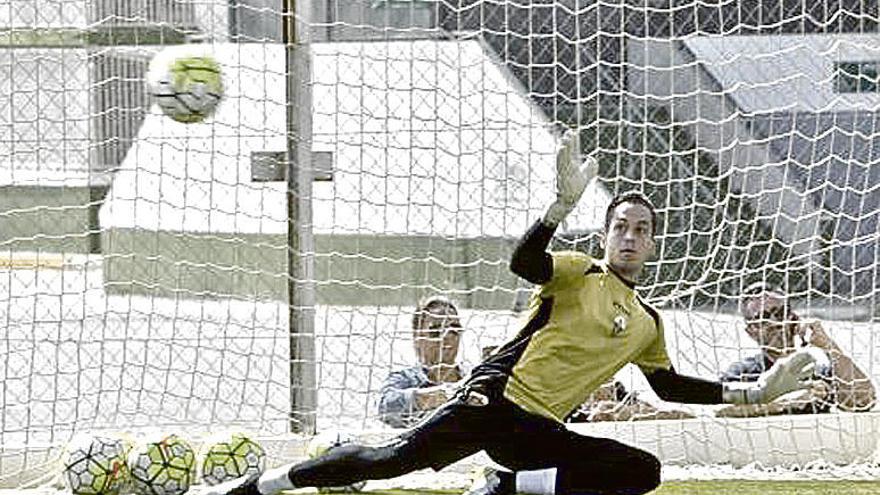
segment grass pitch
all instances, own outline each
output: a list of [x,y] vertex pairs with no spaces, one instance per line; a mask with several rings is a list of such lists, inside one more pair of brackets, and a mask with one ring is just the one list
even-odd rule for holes
[[722,481],[683,481],[663,483],[660,488],[652,493],[658,495],[708,495],[712,494],[727,495],[788,495],[792,494],[803,495],[864,495],[880,493],[880,481],[850,481],[844,480],[836,481],[832,480],[778,481],[734,480]]
[[[721,480],[717,481],[675,481],[665,482],[650,495],[836,495],[873,495],[880,494],[880,480],[876,481],[786,481]],[[398,490],[376,490],[364,492],[336,495],[460,495],[461,491],[447,490]]]
[[[715,480],[711,481],[667,481],[649,495],[873,495],[880,494],[880,481],[822,480],[785,481],[733,480]],[[334,492],[333,495],[461,495],[462,490],[400,489],[383,489],[358,492]],[[62,491],[47,488],[43,489],[15,490],[0,489],[0,495],[69,495],[70,491]],[[303,495],[306,491],[290,491],[286,495]],[[310,490],[306,493],[316,493]]]

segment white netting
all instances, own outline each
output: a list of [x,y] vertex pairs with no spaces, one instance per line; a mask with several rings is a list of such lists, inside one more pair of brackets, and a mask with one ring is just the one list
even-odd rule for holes
[[[290,73],[280,2],[265,0],[0,0],[0,319],[0,487],[39,484],[54,476],[61,447],[77,432],[161,429],[194,435],[236,427],[275,439],[314,416],[318,425],[389,434],[376,412],[380,388],[389,371],[415,364],[410,325],[414,303],[425,294],[442,293],[459,302],[464,328],[461,358],[467,366],[478,364],[482,350],[515,333],[527,286],[506,268],[515,241],[553,197],[554,153],[560,129],[575,126],[600,162],[600,181],[590,189],[554,244],[599,254],[597,237],[610,196],[628,189],[642,189],[658,206],[658,256],[644,276],[644,294],[663,308],[670,352],[678,371],[709,378],[758,349],[743,331],[737,308],[741,289],[755,281],[766,280],[787,290],[800,314],[822,318],[833,340],[875,381],[879,378],[876,336],[880,210],[880,13],[875,2],[750,1],[746,2],[395,0],[297,2],[298,32],[312,40]],[[715,407],[690,407],[691,420],[578,424],[579,431],[610,435],[651,450],[676,469],[670,477],[730,476],[728,469],[811,469],[818,476],[862,476],[871,471],[879,420],[873,412],[748,419],[717,419]],[[211,56],[222,66],[224,95],[213,116],[201,123],[175,123],[152,104],[144,82],[150,68],[182,56]],[[289,191],[283,157],[290,139],[307,143],[299,190]],[[618,378],[643,399],[666,410],[638,373],[626,368]],[[289,259],[304,263],[297,284],[290,284]],[[296,457],[296,448],[277,448],[276,462]],[[300,210],[289,223],[291,197]]]

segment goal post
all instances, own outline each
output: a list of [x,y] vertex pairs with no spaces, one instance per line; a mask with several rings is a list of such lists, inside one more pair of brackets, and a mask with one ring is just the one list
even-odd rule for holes
[[[880,14],[871,2],[754,2],[413,0],[20,0],[0,9],[0,322],[0,487],[16,489],[55,484],[64,447],[77,432],[177,433],[198,441],[221,430],[242,429],[263,441],[274,464],[302,458],[304,440],[315,431],[340,428],[374,441],[394,434],[377,409],[384,381],[390,372],[415,365],[411,315],[422,296],[443,295],[456,302],[464,327],[459,357],[466,369],[518,330],[531,286],[509,273],[508,262],[517,240],[554,198],[555,154],[562,131],[573,127],[600,163],[600,175],[553,240],[553,249],[574,249],[598,256],[606,206],[615,194],[634,189],[645,192],[657,207],[657,252],[640,281],[639,292],[661,309],[671,360],[681,373],[714,380],[733,363],[758,354],[739,311],[743,289],[760,280],[784,290],[798,315],[819,320],[835,343],[876,386],[880,373],[877,335],[880,239]],[[675,477],[764,476],[787,469],[809,476],[855,477],[875,474],[879,414],[871,411],[728,418],[715,407],[662,403],[638,371],[628,366],[614,378],[641,404],[621,420],[572,423],[577,432],[615,438],[656,453]],[[149,77],[180,57],[212,57],[221,69],[222,95],[209,117],[186,124],[169,118],[150,96]],[[463,482],[464,463],[439,475]]]
[[315,378],[314,307],[316,302],[314,282],[314,242],[312,228],[312,182],[314,175],[311,147],[312,113],[301,109],[312,107],[311,94],[310,25],[312,6],[307,2],[302,3],[286,0],[282,14],[287,96],[287,149],[286,200],[288,212],[288,292],[290,341],[291,413],[291,431],[309,435],[315,433],[317,409],[317,387]]

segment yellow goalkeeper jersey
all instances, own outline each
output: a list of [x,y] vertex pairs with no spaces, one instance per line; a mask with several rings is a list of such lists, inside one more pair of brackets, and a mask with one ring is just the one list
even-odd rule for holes
[[658,312],[640,299],[633,285],[615,274],[601,261],[577,252],[557,252],[553,255],[553,275],[551,280],[539,288],[532,298],[526,323],[516,337],[498,349],[486,364],[505,375],[504,396],[526,410],[561,422],[595,390],[628,363],[635,363],[646,373],[672,367],[665,348],[662,322]]

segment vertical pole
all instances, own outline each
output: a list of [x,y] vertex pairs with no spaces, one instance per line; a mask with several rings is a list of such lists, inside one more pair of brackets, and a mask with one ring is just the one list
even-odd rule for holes
[[314,434],[317,404],[315,349],[314,333],[315,297],[312,222],[312,192],[311,131],[310,50],[309,27],[310,11],[309,0],[283,0],[283,41],[285,49],[287,106],[287,195],[288,221],[288,295],[289,317],[291,405],[290,428],[293,433]]

